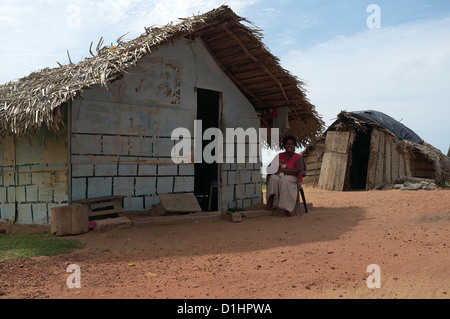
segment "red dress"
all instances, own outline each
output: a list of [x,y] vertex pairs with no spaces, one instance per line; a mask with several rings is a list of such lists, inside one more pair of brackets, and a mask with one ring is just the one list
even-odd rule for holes
[[[286,153],[284,152],[282,153],[280,153],[279,156],[280,165],[285,164],[286,164],[286,168],[295,168],[295,163],[297,160],[297,159],[301,158],[301,155],[297,153],[294,153],[288,161],[286,161]],[[296,176],[300,178],[300,182],[302,183],[303,179],[303,174],[300,174],[300,176],[298,176],[299,174],[295,175],[292,176]]]

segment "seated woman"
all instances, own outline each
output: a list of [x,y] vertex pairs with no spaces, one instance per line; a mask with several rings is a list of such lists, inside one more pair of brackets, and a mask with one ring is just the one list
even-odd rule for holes
[[266,209],[270,210],[276,208],[284,209],[286,216],[292,216],[299,194],[298,185],[299,177],[301,182],[303,178],[303,174],[304,169],[303,165],[303,161],[300,154],[295,153],[295,149],[299,144],[294,136],[287,136],[283,138],[282,147],[285,151],[277,155],[268,167],[267,170],[267,205]]

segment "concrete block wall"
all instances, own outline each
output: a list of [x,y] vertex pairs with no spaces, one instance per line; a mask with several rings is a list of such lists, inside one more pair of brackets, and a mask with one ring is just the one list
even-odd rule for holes
[[262,188],[261,167],[261,163],[249,163],[246,159],[246,163],[224,163],[222,166],[222,212],[226,212],[232,209],[239,209],[244,208],[258,204],[262,202]]
[[[169,193],[194,193],[194,166],[185,164],[175,165],[169,157],[157,157],[153,155],[167,152],[159,149],[158,143],[152,143],[149,137],[146,145],[150,146],[149,150],[156,150],[155,154],[149,151],[145,156],[141,153],[137,156],[124,155],[118,156],[111,156],[107,153],[92,155],[76,154],[76,149],[72,151],[72,200],[119,195],[126,196],[123,202],[125,210],[145,210],[150,209],[159,202],[158,194]],[[71,139],[76,140],[78,135],[74,134]],[[169,153],[173,145],[169,143],[170,148]],[[100,146],[99,150],[104,149]]]
[[[72,200],[115,195],[125,195],[124,208],[128,210],[150,209],[159,202],[159,193],[184,193],[189,194],[194,192],[194,164],[175,165],[170,155],[176,141],[171,140],[172,131],[177,128],[187,128],[192,134],[197,113],[197,87],[223,92],[223,126],[259,127],[259,120],[254,108],[215,62],[199,40],[195,45],[195,55],[188,40],[182,39],[153,53],[139,61],[137,66],[127,71],[121,79],[108,84],[108,88],[96,86],[83,92],[83,97],[72,102],[71,152],[71,178]],[[258,164],[248,164],[238,168],[224,163],[222,172],[227,177],[222,192],[223,200],[219,207],[224,211],[232,208],[248,206],[261,201],[261,178]],[[246,194],[241,194],[241,188],[236,192],[238,185],[244,188]],[[161,91],[161,87],[171,89]]]
[[52,207],[68,205],[68,175],[66,139],[64,134],[60,136],[54,136],[47,132],[43,135],[41,130],[36,136],[29,139],[21,139],[7,138],[1,141],[0,146],[0,221],[13,221],[19,224],[40,224],[45,225],[50,223],[50,215]]

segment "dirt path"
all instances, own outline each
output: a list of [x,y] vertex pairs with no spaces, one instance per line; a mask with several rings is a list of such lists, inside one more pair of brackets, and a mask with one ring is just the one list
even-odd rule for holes
[[[86,247],[69,254],[55,257],[40,257],[24,261],[0,262],[0,298],[158,298],[205,298],[210,299],[271,298],[426,298],[449,299],[450,293],[450,190],[335,192],[306,188],[307,201],[313,203],[314,209],[300,217],[271,216],[254,218],[245,218],[239,223],[220,220],[177,225],[136,227],[97,234],[92,232],[76,237],[86,243]],[[79,265],[81,272],[81,289],[69,289],[66,282],[69,275],[66,268],[72,264]],[[368,265],[377,264],[381,272],[381,288],[367,288]]]

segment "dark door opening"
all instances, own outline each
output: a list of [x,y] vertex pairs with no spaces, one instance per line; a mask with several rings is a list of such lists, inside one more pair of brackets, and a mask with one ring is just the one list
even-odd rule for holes
[[[219,119],[220,109],[221,93],[219,92],[203,89],[197,89],[197,120],[202,120],[202,137],[205,130],[209,128],[219,128]],[[209,210],[209,206],[211,185],[218,183],[218,163],[215,162],[210,164],[203,160],[202,163],[195,163],[194,193],[203,211]],[[211,210],[214,211],[218,210],[218,188],[213,188],[211,199]],[[212,140],[202,140],[202,151]]]
[[352,162],[350,176],[350,184],[351,188],[357,190],[366,189],[368,166],[370,152],[371,136],[371,130],[368,132],[356,132],[356,137],[352,149]]

